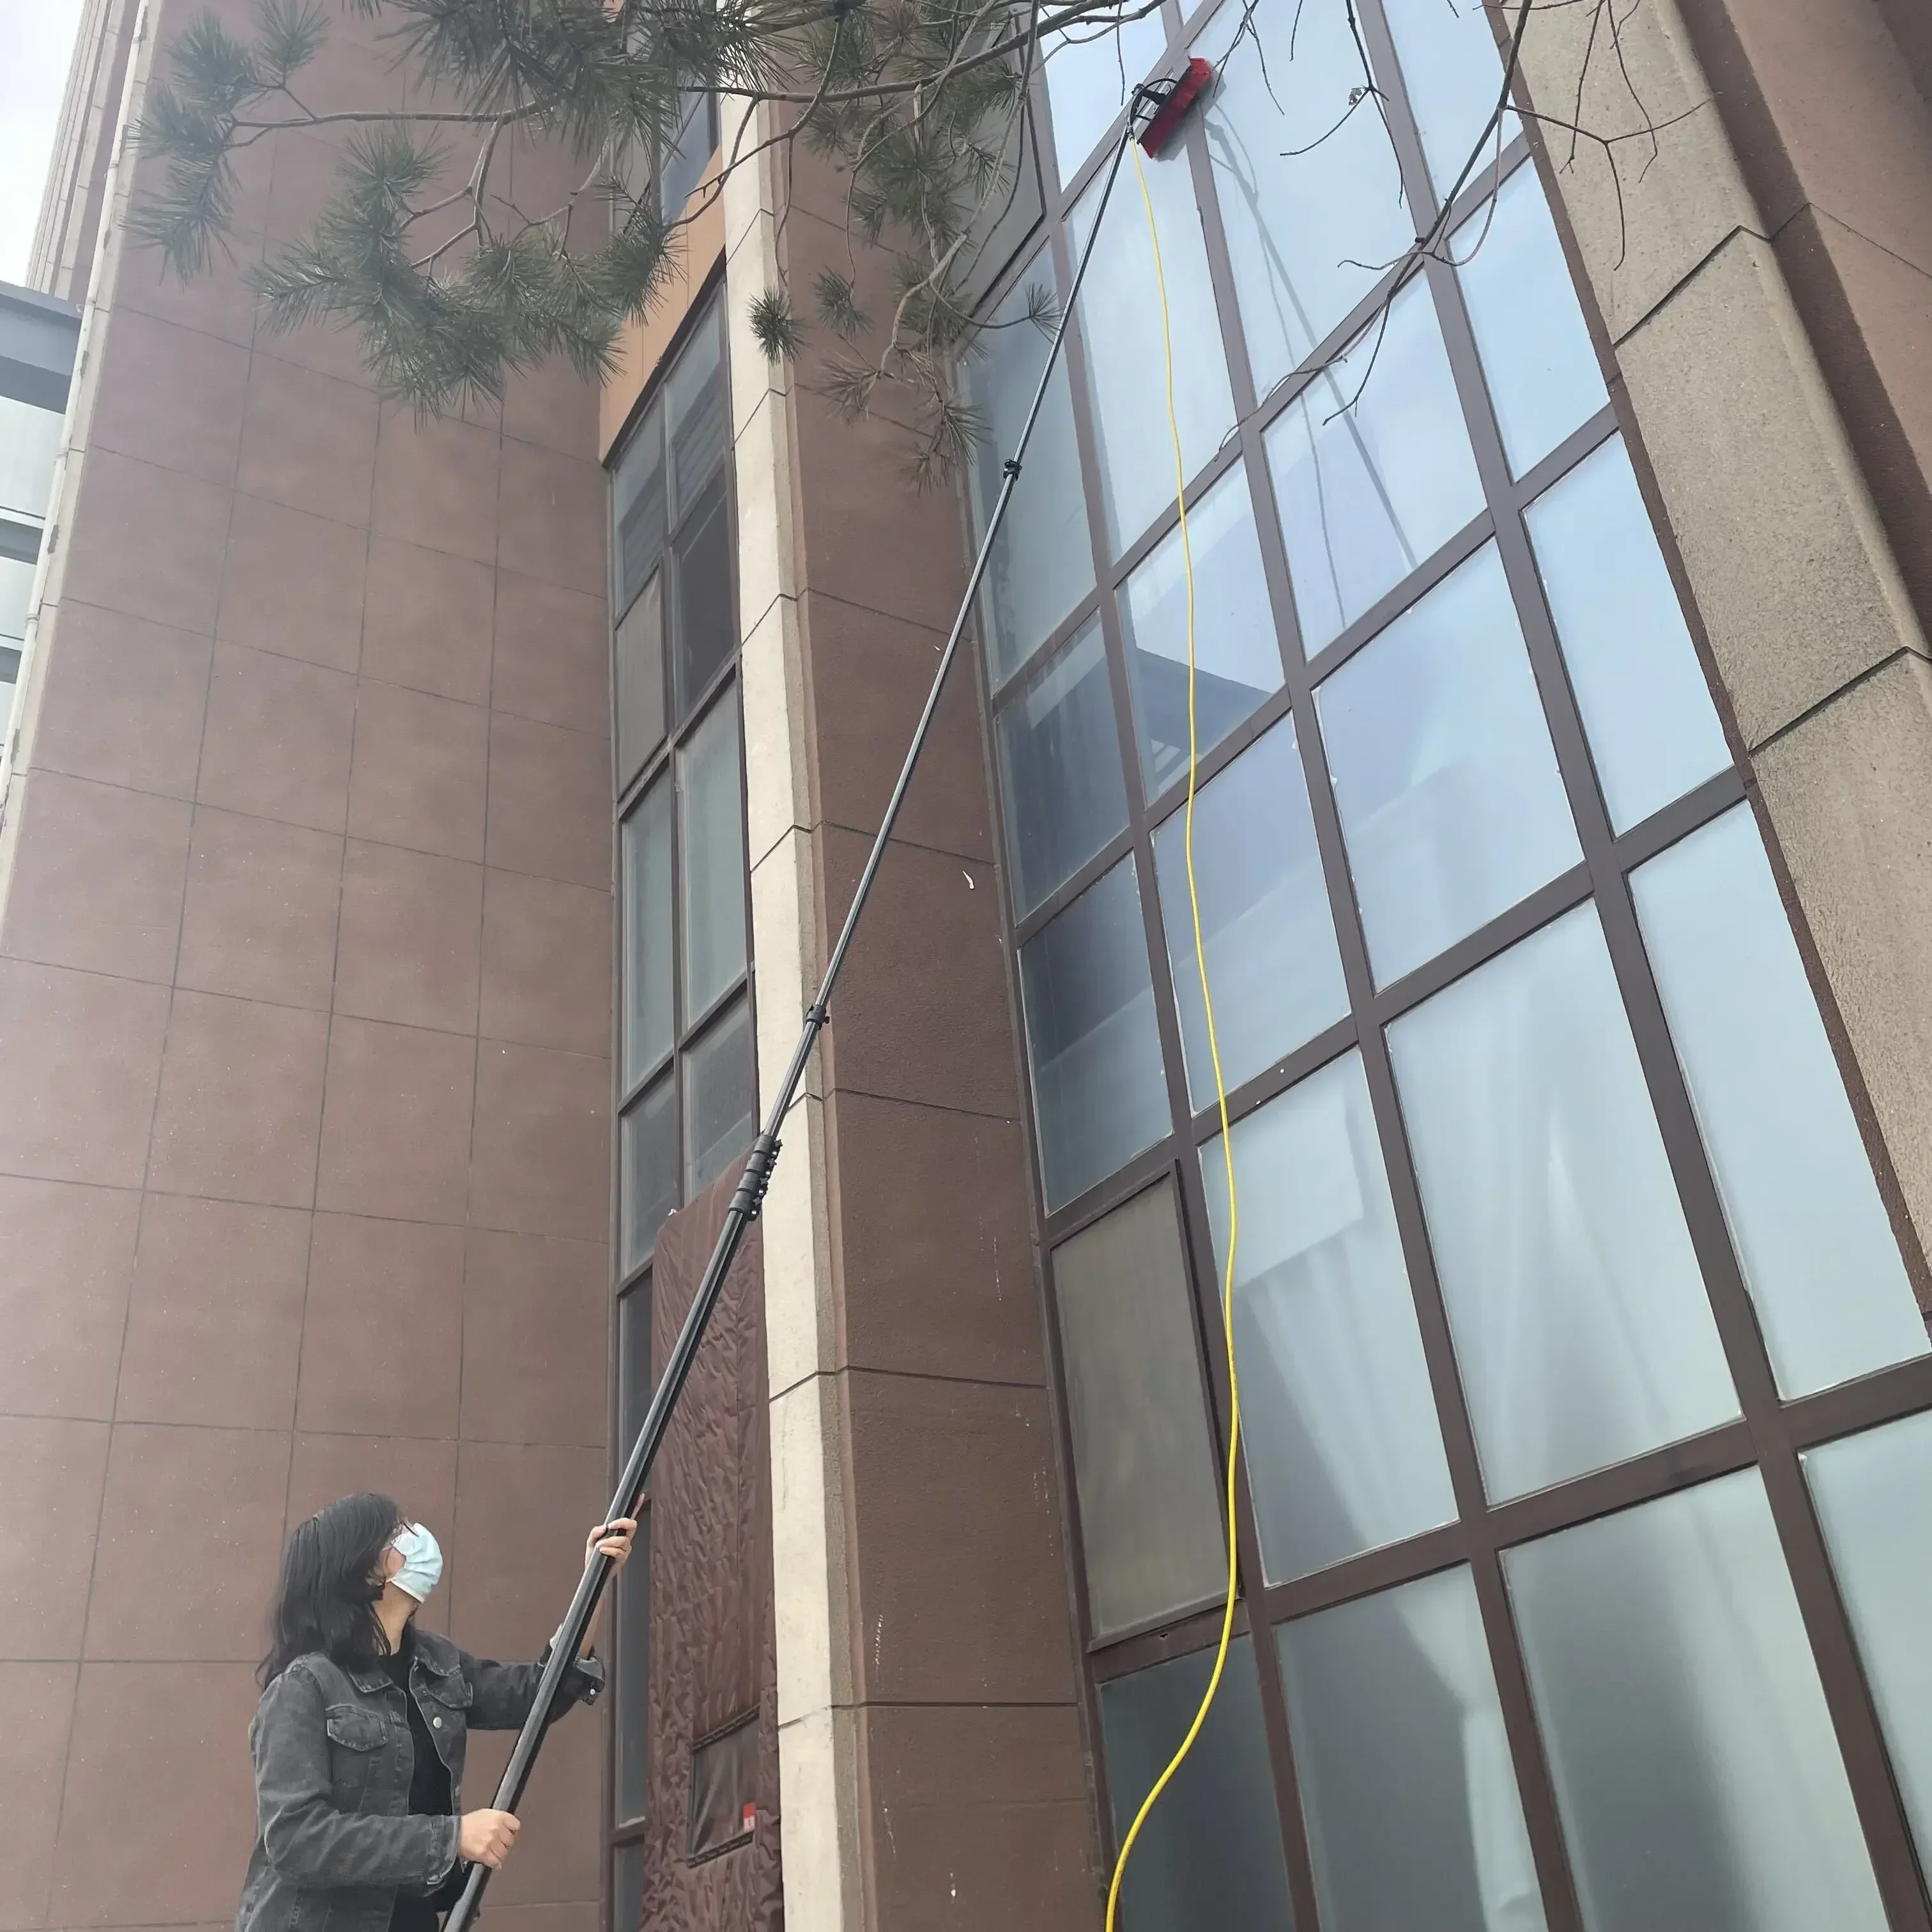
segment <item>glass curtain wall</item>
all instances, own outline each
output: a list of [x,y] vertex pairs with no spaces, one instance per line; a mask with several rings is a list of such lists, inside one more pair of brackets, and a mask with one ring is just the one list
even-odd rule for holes
[[[1245,1444],[1238,1502],[1241,1634],[1215,1717],[1129,1869],[1124,1924],[1361,1932],[1771,1932],[1929,1925],[1917,1834],[1932,1834],[1922,1606],[1932,1574],[1932,1355],[1907,1252],[1822,1016],[1522,124],[1498,108],[1503,69],[1490,14],[1469,0],[1232,0],[1054,50],[1039,92],[1047,230],[990,298],[1001,321],[1069,280],[1133,82],[1202,52],[1217,77],[1170,153],[1145,164],[1165,275],[1194,565],[1198,789],[1190,894],[1186,832],[1188,631],[1148,219],[1130,166],[1118,188],[984,595],[985,662],[1105,1816],[1121,1830],[1186,1729],[1215,1641],[1228,1390],[1218,1310],[1230,1156],[1240,1188],[1232,1294]],[[994,331],[972,380],[993,434],[970,480],[983,517],[1046,350],[1025,326]],[[1196,904],[1234,1128],[1222,1144],[1195,944]]]
[[[615,746],[618,838],[617,951],[616,1423],[614,1460],[628,1453],[652,1393],[651,1265],[656,1237],[667,1215],[713,1183],[751,1144],[756,1104],[736,609],[729,418],[720,301],[714,297],[698,313],[613,460],[611,484]],[[616,1932],[635,1932],[649,1757],[647,1704],[650,1582],[647,1514],[639,1552],[622,1579],[616,1611],[613,1836]]]

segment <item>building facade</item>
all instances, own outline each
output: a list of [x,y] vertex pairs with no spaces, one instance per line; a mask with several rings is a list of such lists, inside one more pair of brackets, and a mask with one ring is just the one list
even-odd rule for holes
[[[1120,174],[977,613],[784,1151],[652,1483],[640,1558],[618,1592],[614,1691],[548,1745],[491,1915],[534,1928],[1099,1927],[1115,1853],[1215,1662],[1231,1540],[1240,1579],[1217,1696],[1128,1868],[1122,1923],[1611,1932],[1932,1929],[1932,37],[1905,0],[1651,0],[1606,8],[1174,1],[1101,40],[1054,47],[974,287],[992,330],[968,380],[991,430],[958,489],[903,480],[916,428],[890,395],[856,425],[818,394],[823,345],[773,364],[748,326],[765,290],[850,259],[841,182],[772,149],[719,180],[702,103],[632,189],[691,216],[676,274],[598,391],[546,371],[496,410],[419,426],[376,395],[351,344],[258,327],[239,272],[300,231],[334,158],[279,136],[244,172],[238,260],[184,289],[124,237],[143,168],[124,137],[186,0],[88,12],[34,280],[81,322],[0,771],[0,1928],[218,1923],[250,1834],[245,1753],[261,1612],[286,1526],[334,1493],[371,1486],[444,1536],[451,1582],[433,1610],[461,1642],[533,1653],[554,1625],[858,877],[964,581],[1045,338],[1018,319],[1058,298],[1095,222],[1130,86],[1196,52],[1216,79],[1179,137]],[[312,105],[398,85],[344,9]],[[570,158],[520,149],[532,195],[571,179]]]

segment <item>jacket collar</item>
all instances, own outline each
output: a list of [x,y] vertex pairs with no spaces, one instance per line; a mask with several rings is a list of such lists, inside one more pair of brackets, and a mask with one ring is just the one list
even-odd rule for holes
[[[439,1633],[412,1627],[410,1634],[412,1664],[418,1664],[431,1676],[443,1678],[456,1672],[460,1667],[460,1653],[452,1641]],[[365,1693],[376,1693],[393,1682],[380,1660],[365,1666],[347,1667],[345,1672],[358,1689]]]

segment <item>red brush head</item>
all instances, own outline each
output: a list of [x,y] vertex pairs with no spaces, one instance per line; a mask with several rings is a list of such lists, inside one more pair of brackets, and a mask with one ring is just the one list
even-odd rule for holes
[[1213,70],[1208,61],[1198,56],[1192,58],[1166,94],[1140,139],[1141,148],[1150,158],[1157,157],[1168,143],[1190,108],[1211,78]]

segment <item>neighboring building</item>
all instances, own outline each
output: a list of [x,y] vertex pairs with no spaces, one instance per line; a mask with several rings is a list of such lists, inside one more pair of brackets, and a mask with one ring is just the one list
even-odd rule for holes
[[78,309],[52,298],[0,283],[0,740],[10,728],[36,567],[38,562],[74,364],[80,318]]
[[[1129,1932],[1199,1926],[1381,1932],[1932,1932],[1932,38],[1906,0],[1649,0],[1536,10],[1517,104],[1458,192],[1502,72],[1490,20],[1434,0],[1172,6],[1048,63],[1038,152],[981,255],[989,314],[1017,314],[1030,286],[1064,289],[1128,79],[1198,50],[1221,68],[1174,150],[1146,167],[1174,352],[1196,588],[1196,892],[1240,1191],[1232,1316],[1241,1396],[1237,1634],[1213,1715],[1141,1838],[1125,1888]],[[681,270],[599,395],[556,371],[519,383],[498,414],[422,428],[378,401],[351,348],[257,332],[237,268],[181,290],[125,244],[129,158],[113,158],[159,45],[193,2],[100,0],[84,34],[34,279],[83,306],[80,372],[29,640],[16,740],[0,764],[0,1924],[50,1930],[218,1922],[231,1909],[249,1832],[246,1720],[281,1534],[329,1496],[370,1484],[446,1532],[451,1582],[435,1606],[458,1640],[535,1652],[561,1606],[784,1064],[964,587],[968,544],[1042,364],[1025,327],[997,332],[972,374],[994,430],[964,501],[904,484],[910,434],[890,408],[847,426],[814,394],[816,354],[772,368],[747,313],[845,258],[839,185],[802,158],[712,195],[696,112],[661,167],[638,165],[666,205],[695,193]],[[1187,881],[1189,650],[1151,247],[1125,174],[988,581],[983,648],[941,710],[772,1184],[651,1487],[648,1546],[619,1594],[610,1711],[559,1730],[493,1893],[506,1924],[919,1932],[922,1928],[1094,1928],[1125,1824],[1185,1730],[1214,1660],[1226,1549],[1221,1502],[1231,1390],[1220,1324],[1227,1180]],[[326,183],[328,151],[284,136],[242,184],[241,254],[296,232]],[[345,14],[334,81],[380,52]],[[1420,225],[1448,237],[1419,274],[1393,267]],[[543,193],[565,164],[541,149],[513,159]]]

